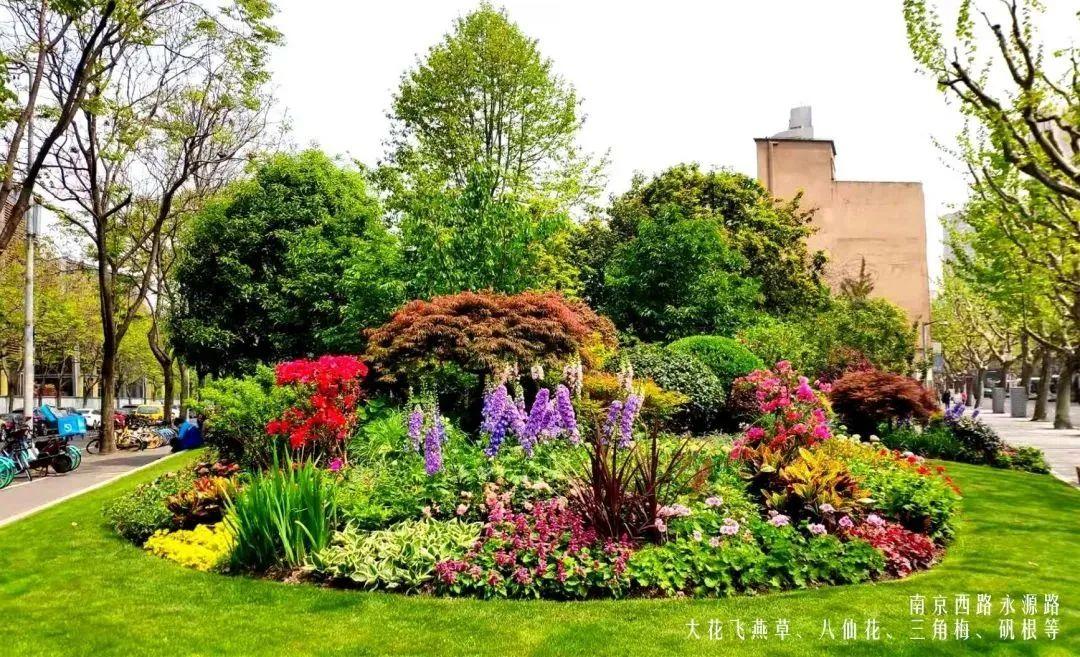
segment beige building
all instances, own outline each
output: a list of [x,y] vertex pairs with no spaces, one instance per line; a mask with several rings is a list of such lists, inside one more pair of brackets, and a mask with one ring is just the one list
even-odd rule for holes
[[814,138],[809,107],[792,109],[789,129],[772,137],[755,139],[759,181],[777,197],[790,199],[799,192],[803,193],[802,208],[815,209],[813,224],[819,229],[809,240],[811,250],[824,250],[828,256],[827,278],[834,290],[844,277],[858,276],[863,260],[874,281],[874,295],[891,301],[906,311],[911,322],[919,322],[921,347],[928,338],[924,324],[930,320],[930,303],[924,199],[921,182],[873,182],[836,180],[834,165],[836,150],[833,140]]

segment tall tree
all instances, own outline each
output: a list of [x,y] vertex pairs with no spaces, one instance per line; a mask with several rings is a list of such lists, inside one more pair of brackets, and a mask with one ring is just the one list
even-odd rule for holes
[[52,154],[85,104],[108,80],[114,66],[132,46],[150,37],[149,26],[168,8],[169,2],[161,0],[4,0],[0,6],[0,118],[3,122],[3,146],[0,150],[4,163],[0,175],[0,207],[11,206],[8,220],[0,225],[0,254],[7,249],[33,197],[34,189]]
[[[1039,346],[1056,354],[1061,365],[1056,427],[1072,426],[1069,417],[1070,379],[1080,364],[1080,161],[1080,54],[1075,47],[1049,49],[1036,41],[1036,26],[1043,5],[1035,0],[1005,0],[987,7],[969,0],[960,3],[952,37],[944,37],[940,15],[926,0],[905,0],[904,7],[910,45],[917,61],[958,104],[972,127],[961,136],[959,155],[971,176],[973,190],[980,201],[995,206],[993,211],[976,215],[978,238],[973,242],[1007,246],[1005,256],[1023,259],[1024,286],[1037,288],[1041,293],[1026,298],[1032,310],[1022,329]],[[1001,262],[1003,257],[981,254],[989,262]],[[980,37],[990,37],[989,56]]]
[[[169,335],[182,358],[201,373],[228,374],[247,371],[259,363],[334,351],[358,351],[361,327],[381,324],[400,302],[397,287],[387,293],[390,304],[376,307],[351,305],[346,277],[357,252],[396,255],[381,219],[381,208],[360,172],[341,167],[322,152],[312,150],[294,154],[277,154],[256,162],[253,178],[232,185],[200,211],[182,237],[176,271],[178,301],[169,321]],[[355,281],[359,287],[379,285],[378,280],[362,278]],[[371,259],[373,270],[393,264]]]
[[394,209],[406,208],[415,194],[465,188],[477,166],[486,173],[487,194],[493,198],[511,197],[557,211],[566,211],[581,205],[599,192],[603,162],[581,154],[576,138],[584,119],[575,89],[553,71],[553,64],[507,15],[486,4],[456,21],[453,30],[405,75],[392,101],[391,117],[394,122],[388,166],[383,169],[384,180],[393,192]]
[[[47,178],[48,189],[59,205],[71,209],[62,215],[88,237],[97,267],[103,338],[101,369],[102,407],[112,408],[116,391],[119,348],[134,319],[144,313],[162,242],[162,230],[186,190],[195,186],[200,178],[217,176],[265,134],[267,108],[265,58],[279,36],[268,24],[272,9],[266,3],[245,1],[215,12],[182,0],[159,0],[156,13],[146,22],[138,42],[123,50],[110,53],[108,76],[83,105],[54,156],[55,163]],[[103,414],[103,452],[113,448],[113,417]],[[48,70],[63,70],[63,60],[50,61]]]

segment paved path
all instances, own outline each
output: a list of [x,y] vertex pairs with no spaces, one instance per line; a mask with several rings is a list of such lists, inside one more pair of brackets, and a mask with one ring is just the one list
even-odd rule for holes
[[[1032,422],[1026,418],[1011,418],[1009,413],[997,414],[991,413],[987,402],[978,416],[995,429],[1007,443],[1017,446],[1034,446],[1043,450],[1054,474],[1060,478],[1075,486],[1079,485],[1077,469],[1080,465],[1080,405],[1073,404],[1071,410],[1072,424],[1078,429],[1070,430],[1054,430],[1051,422]],[[1052,401],[1048,410],[1052,419],[1054,410]],[[1029,402],[1029,416],[1033,402]],[[1005,410],[1008,411],[1008,399]]]
[[108,455],[93,455],[84,453],[81,466],[75,471],[61,475],[53,474],[27,481],[21,474],[7,487],[0,490],[0,525],[7,524],[41,508],[105,484],[138,468],[155,462],[171,453],[169,446],[137,452],[121,451]]

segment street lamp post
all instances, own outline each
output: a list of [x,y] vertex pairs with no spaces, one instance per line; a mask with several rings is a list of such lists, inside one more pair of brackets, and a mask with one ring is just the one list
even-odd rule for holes
[[23,404],[23,411],[32,428],[35,381],[34,331],[34,267],[36,239],[39,230],[40,212],[40,205],[33,203],[26,214],[26,258],[24,300],[24,338],[23,353],[24,357]]

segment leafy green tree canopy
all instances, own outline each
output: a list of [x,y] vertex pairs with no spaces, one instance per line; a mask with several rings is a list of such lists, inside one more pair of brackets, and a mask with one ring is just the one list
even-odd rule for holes
[[405,75],[393,100],[391,114],[394,123],[389,164],[382,172],[395,204],[408,205],[414,193],[465,188],[477,166],[488,174],[486,194],[494,198],[513,197],[565,212],[598,192],[603,161],[596,162],[581,154],[575,140],[584,119],[575,89],[553,71],[553,62],[542,55],[536,41],[527,37],[505,13],[486,4],[456,21],[453,30]]
[[181,300],[171,319],[170,336],[185,359],[201,371],[233,373],[249,370],[254,364],[314,353],[359,349],[359,327],[381,323],[394,307],[366,307],[360,315],[348,313],[342,280],[351,253],[371,249],[370,243],[385,241],[386,231],[380,220],[381,209],[360,173],[342,168],[322,152],[311,150],[295,154],[274,154],[257,165],[253,178],[236,184],[201,211],[184,237],[176,268]]

